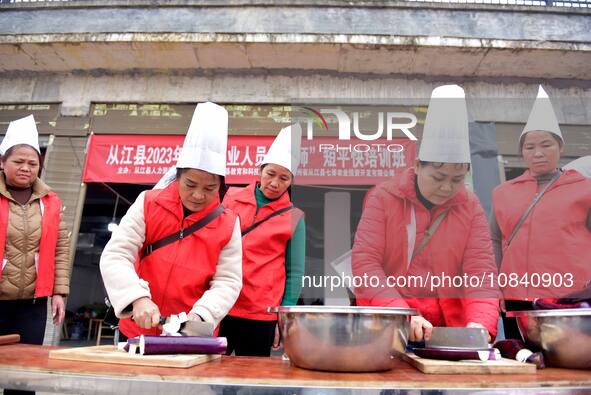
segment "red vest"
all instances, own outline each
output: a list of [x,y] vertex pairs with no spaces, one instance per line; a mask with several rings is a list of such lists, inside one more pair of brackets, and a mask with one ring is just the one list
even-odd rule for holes
[[[509,286],[504,289],[505,298],[522,300],[540,297],[558,297],[582,289],[591,278],[591,233],[586,226],[586,219],[591,207],[591,180],[587,179],[574,170],[566,170],[552,185],[534,207],[507,249],[507,241],[516,225],[537,194],[537,182],[528,170],[521,176],[500,185],[493,192],[493,204],[495,217],[502,234],[503,250],[503,259],[501,265],[501,272],[509,276],[516,273],[520,278],[527,273],[526,280],[539,281],[536,276],[548,273],[552,276],[556,275],[550,287],[538,286],[521,282],[517,287]],[[558,277],[569,276],[565,273],[573,274],[573,286],[569,288],[555,286]],[[532,273],[538,274],[532,278]]]
[[[36,298],[52,296],[55,276],[55,252],[58,238],[60,218],[61,202],[57,194],[50,192],[41,198],[41,202],[43,209],[39,255],[35,293]],[[4,257],[6,244],[6,236],[8,223],[9,201],[4,197],[0,195],[0,263]],[[2,275],[0,271],[0,280]]]
[[[136,268],[139,277],[148,282],[152,300],[158,307],[162,316],[167,316],[190,311],[194,304],[206,291],[215,273],[219,255],[231,238],[235,223],[236,217],[231,211],[225,210],[222,214],[200,230],[175,242],[156,250],[151,254],[138,260]],[[146,233],[143,249],[149,245],[200,220],[220,205],[218,197],[205,209],[190,215],[183,219],[183,209],[178,188],[178,182],[174,182],[165,189],[145,192],[144,217]],[[129,338],[144,334],[160,334],[158,327],[148,330],[139,328],[130,318],[120,319],[120,329]]]
[[[242,238],[243,253],[243,286],[238,299],[228,315],[249,319],[271,321],[277,319],[277,315],[268,313],[266,308],[280,305],[284,294],[286,277],[285,266],[285,255],[287,243],[291,238],[299,220],[303,214],[299,209],[293,209],[267,220]],[[257,207],[255,193],[256,184],[252,184],[245,188],[230,188],[224,199],[224,206],[232,210],[240,217],[241,229],[243,230],[277,210],[292,205],[287,191],[280,198],[265,205],[256,212]]]
[[[360,277],[367,275],[385,279],[385,276],[421,276],[425,278],[427,272],[440,277],[442,272],[449,276],[468,274],[478,276],[482,273],[496,273],[489,230],[485,215],[475,195],[463,189],[443,205],[435,207],[431,213],[418,201],[415,191],[415,174],[413,169],[409,169],[393,180],[384,182],[370,191],[371,199],[366,198],[361,219],[357,229],[352,254],[352,266],[353,274]],[[355,289],[358,305],[401,307],[411,306],[435,326],[464,326],[471,321],[483,324],[494,337],[498,318],[498,302],[496,290],[485,289],[438,288],[431,292],[429,285],[423,290],[413,284],[409,287],[395,289],[387,287],[361,287]],[[406,227],[410,220],[413,205],[415,209],[416,233],[415,251],[423,238],[427,229],[444,209],[450,210],[422,252],[415,257],[408,268],[408,240]]]

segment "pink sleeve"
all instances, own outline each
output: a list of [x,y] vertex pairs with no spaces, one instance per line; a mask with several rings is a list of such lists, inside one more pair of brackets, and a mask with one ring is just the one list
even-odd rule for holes
[[[354,289],[359,305],[394,307],[408,307],[408,305],[395,289],[386,286],[386,274],[383,268],[386,240],[386,224],[385,213],[386,205],[374,188],[367,193],[364,203],[362,215],[356,233],[352,253],[352,269],[353,275],[363,279],[373,277],[379,279],[384,286],[372,287],[368,284]],[[395,237],[393,234],[387,237]]]

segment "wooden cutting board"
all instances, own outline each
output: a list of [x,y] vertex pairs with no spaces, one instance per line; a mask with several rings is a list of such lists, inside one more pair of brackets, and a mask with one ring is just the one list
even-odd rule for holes
[[411,352],[407,352],[404,356],[405,360],[420,371],[427,374],[536,374],[536,366],[528,363],[522,363],[504,358],[498,361],[478,361],[474,360],[458,361],[450,361],[420,358]]
[[106,346],[100,346],[73,348],[49,351],[49,359],[57,359],[90,362],[121,364],[181,368],[187,368],[204,363],[219,359],[222,355],[186,354],[162,355],[132,355],[126,352],[118,350],[115,346],[104,345]]

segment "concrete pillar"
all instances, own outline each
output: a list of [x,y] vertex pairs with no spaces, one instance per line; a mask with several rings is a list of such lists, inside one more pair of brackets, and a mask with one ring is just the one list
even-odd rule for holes
[[[333,268],[330,263],[350,250],[351,246],[350,206],[351,200],[350,193],[346,192],[326,192],[324,200],[324,273],[327,276],[335,276],[339,275]],[[345,287],[338,288],[331,290],[329,285],[324,291],[324,301],[325,305],[349,305],[349,298]]]

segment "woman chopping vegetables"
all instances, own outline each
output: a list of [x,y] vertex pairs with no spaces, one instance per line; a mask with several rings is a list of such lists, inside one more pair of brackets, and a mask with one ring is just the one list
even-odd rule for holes
[[[519,148],[528,169],[520,176],[502,184],[493,191],[493,208],[491,220],[491,230],[495,254],[503,281],[505,305],[506,310],[532,310],[532,300],[539,298],[559,298],[583,292],[591,280],[591,180],[583,176],[584,163],[573,164],[579,171],[572,169],[562,170],[557,166],[564,147],[564,140],[550,100],[544,89],[540,85],[537,97],[519,141]],[[520,338],[519,332],[513,319],[504,319],[506,338]]]
[[357,305],[416,308],[421,315],[412,317],[410,340],[430,339],[432,326],[485,327],[492,339],[496,335],[498,316],[498,291],[490,287],[466,288],[462,286],[430,289],[428,285],[394,286],[388,284],[387,276],[405,277],[416,276],[426,280],[430,275],[445,276],[465,275],[483,277],[496,272],[486,217],[477,197],[465,188],[465,177],[470,167],[470,155],[467,113],[463,89],[456,85],[435,87],[432,94],[424,126],[423,136],[416,164],[396,178],[380,184],[371,190],[366,197],[352,252],[352,273],[359,277],[370,276],[380,280],[377,286],[366,285],[356,288]]
[[164,188],[142,192],[123,218],[104,250],[99,263],[106,289],[117,316],[121,318],[120,329],[128,338],[142,334],[160,334],[160,318],[185,312],[191,320],[217,325],[233,305],[240,291],[242,281],[241,274],[242,253],[239,219],[230,211],[220,205],[220,190],[225,188],[226,153],[228,124],[228,114],[224,108],[212,103],[201,103],[196,108],[176,166],[176,179]]
[[230,188],[224,199],[224,206],[230,208],[240,217],[242,230],[243,256],[243,287],[237,302],[220,326],[220,335],[228,338],[227,354],[235,353],[240,356],[269,356],[274,342],[278,344],[277,325],[277,315],[266,312],[269,306],[286,305],[295,305],[301,292],[301,279],[304,273],[305,257],[305,226],[303,213],[292,205],[289,192],[299,163],[301,132],[300,124],[295,124],[280,131],[262,162],[260,180],[244,188]]

